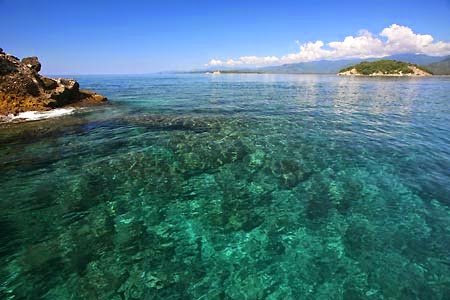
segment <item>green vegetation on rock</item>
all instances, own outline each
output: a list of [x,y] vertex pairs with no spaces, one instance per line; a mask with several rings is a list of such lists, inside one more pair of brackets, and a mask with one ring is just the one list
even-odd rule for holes
[[355,69],[359,74],[366,75],[370,75],[375,73],[390,74],[410,74],[414,72],[409,66],[414,66],[423,71],[431,74],[431,72],[423,67],[418,65],[411,64],[404,62],[392,60],[378,60],[380,61],[368,62],[362,62],[358,64],[343,69],[338,73],[346,72]]

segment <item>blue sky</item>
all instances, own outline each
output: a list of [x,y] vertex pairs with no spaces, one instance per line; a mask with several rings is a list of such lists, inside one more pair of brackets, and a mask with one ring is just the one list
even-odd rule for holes
[[309,42],[324,41],[326,50],[328,42],[343,41],[346,36],[357,36],[362,29],[376,35],[393,24],[398,24],[419,34],[432,35],[435,41],[450,42],[450,0],[408,1],[260,1],[102,1],[48,1],[0,0],[0,48],[19,57],[37,55],[43,64],[43,74],[144,73],[166,70],[178,70],[202,67],[213,59],[224,63],[230,59],[242,63],[241,56],[264,57],[275,57],[283,62],[282,57],[299,51],[299,46]]

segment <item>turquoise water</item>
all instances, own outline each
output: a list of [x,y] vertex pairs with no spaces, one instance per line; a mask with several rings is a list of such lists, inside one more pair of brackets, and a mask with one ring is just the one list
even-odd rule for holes
[[83,87],[105,94],[111,99],[111,105],[83,110],[66,117],[29,123],[0,125],[0,299],[436,299],[450,299],[450,77],[412,79],[350,78],[333,76],[229,75],[157,75],[151,76],[88,76],[77,78]]

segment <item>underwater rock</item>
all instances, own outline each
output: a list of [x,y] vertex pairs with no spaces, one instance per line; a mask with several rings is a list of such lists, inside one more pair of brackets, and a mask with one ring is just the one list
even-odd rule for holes
[[135,125],[144,126],[150,129],[159,130],[171,130],[192,131],[196,133],[200,133],[208,131],[216,127],[214,120],[208,118],[202,117],[188,116],[190,115],[183,116],[175,115],[153,114],[142,114],[140,115],[127,116],[122,120],[126,122],[130,123]]
[[158,290],[163,288],[164,286],[163,281],[154,275],[150,273],[147,273],[144,277],[144,285],[148,288],[154,288]]
[[283,159],[272,162],[271,167],[271,171],[274,176],[278,178],[283,185],[288,188],[294,187],[301,182],[306,180],[310,176],[310,172],[306,170],[300,165],[299,161],[292,159]]

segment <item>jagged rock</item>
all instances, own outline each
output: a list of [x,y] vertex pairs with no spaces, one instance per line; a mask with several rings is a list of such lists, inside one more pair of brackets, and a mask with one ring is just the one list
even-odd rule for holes
[[41,69],[41,64],[36,56],[32,56],[34,57],[29,57],[23,58],[21,62],[37,72],[39,72]]
[[16,66],[17,62],[13,59],[7,59],[6,60],[7,56],[5,53],[0,53],[1,56],[2,54],[2,58],[0,58],[0,76],[4,75],[9,74],[15,71],[17,67]]
[[79,84],[75,80],[69,79],[62,79],[60,78],[56,80],[56,81],[58,85],[50,95],[50,98],[56,100],[60,103],[64,104],[68,104],[75,101],[79,98],[80,94],[79,93]]
[[20,61],[17,57],[0,51],[0,115],[15,114],[25,111],[34,110],[47,110],[68,105],[82,105],[86,104],[90,105],[103,102],[107,100],[104,96],[88,91],[80,91],[78,82],[72,79],[62,79],[64,78],[53,79],[42,76],[37,73],[41,70],[41,65],[37,57],[29,57],[25,58]]
[[50,78],[44,77],[40,77],[40,79],[42,83],[44,89],[46,90],[50,90],[55,89],[58,85],[56,81]]
[[80,90],[80,99],[82,99],[86,104],[91,103],[96,103],[103,102],[107,100],[108,99],[104,96],[88,90]]

